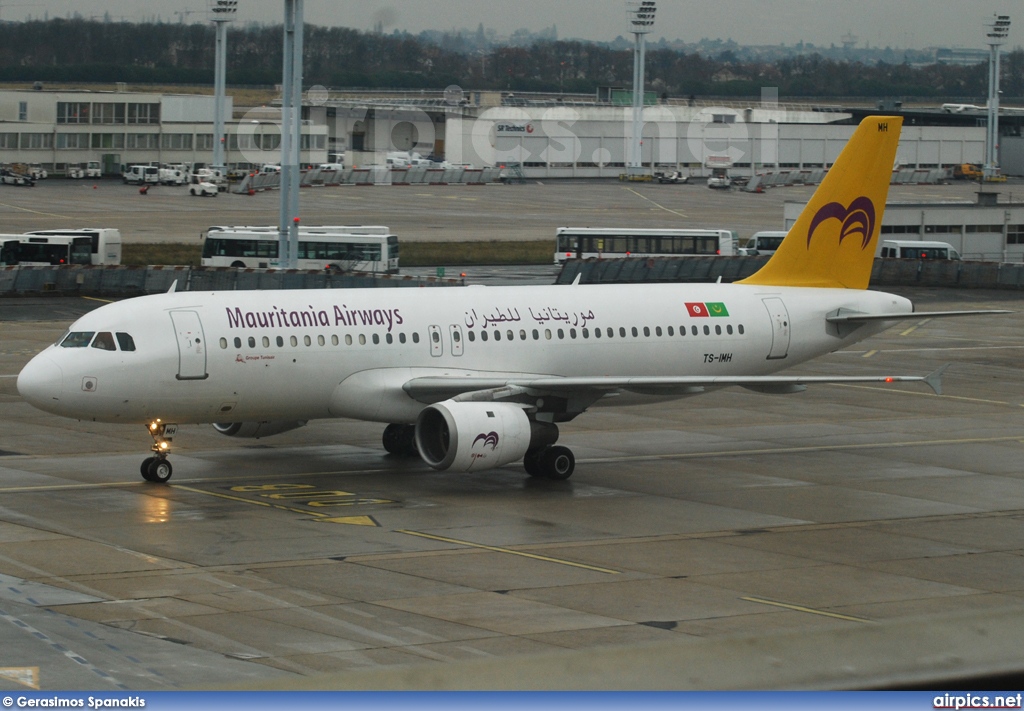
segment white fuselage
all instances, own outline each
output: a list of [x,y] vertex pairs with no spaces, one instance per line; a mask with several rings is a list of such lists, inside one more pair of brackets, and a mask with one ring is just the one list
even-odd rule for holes
[[434,375],[639,376],[766,375],[857,342],[888,327],[884,321],[864,325],[844,336],[824,318],[839,311],[903,314],[913,311],[911,303],[902,297],[871,291],[714,284],[599,285],[168,293],[109,304],[80,318],[69,331],[130,334],[135,351],[54,345],[37,355],[19,375],[18,391],[36,407],[68,417],[109,422],[146,423],[158,418],[166,422],[197,423],[349,417],[384,422],[412,423],[425,404],[407,395],[401,387],[413,378]]

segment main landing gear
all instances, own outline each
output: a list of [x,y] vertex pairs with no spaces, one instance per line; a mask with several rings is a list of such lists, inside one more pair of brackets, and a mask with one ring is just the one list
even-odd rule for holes
[[143,460],[140,467],[140,472],[145,480],[156,483],[163,483],[169,480],[173,472],[173,468],[167,457],[170,452],[170,445],[178,425],[162,423],[159,419],[147,425],[147,429],[155,441],[151,448],[155,455]]
[[528,451],[523,460],[525,470],[531,477],[555,480],[566,480],[572,475],[575,465],[575,459],[571,450],[566,447],[556,445],[543,447]]
[[419,452],[415,443],[415,425],[391,423],[385,428],[382,438],[383,447],[390,454],[407,457],[419,457]]

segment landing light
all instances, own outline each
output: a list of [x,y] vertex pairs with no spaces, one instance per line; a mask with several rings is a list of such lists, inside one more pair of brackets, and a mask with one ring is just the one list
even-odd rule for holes
[[165,441],[161,441],[159,444],[159,448],[162,450],[167,450],[169,446],[169,444]]

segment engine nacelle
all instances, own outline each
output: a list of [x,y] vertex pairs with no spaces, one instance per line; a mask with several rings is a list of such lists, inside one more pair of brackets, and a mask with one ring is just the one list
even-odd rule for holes
[[439,470],[451,469],[463,472],[484,470],[504,465],[522,458],[531,446],[533,426],[523,409],[513,404],[489,402],[459,402],[448,400],[425,407],[418,416],[415,433],[416,444],[422,458],[433,468]]
[[260,438],[278,434],[305,426],[308,421],[264,421],[256,422],[213,423],[213,427],[220,433],[226,436],[241,438]]

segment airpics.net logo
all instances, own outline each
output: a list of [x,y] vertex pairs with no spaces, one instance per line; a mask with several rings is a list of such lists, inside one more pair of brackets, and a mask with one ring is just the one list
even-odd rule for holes
[[807,241],[807,247],[809,248],[816,229],[821,223],[835,218],[840,221],[839,241],[840,245],[845,238],[854,235],[860,235],[862,240],[861,249],[866,249],[870,243],[874,232],[876,214],[874,206],[870,199],[864,196],[856,197],[847,208],[838,202],[830,202],[823,206],[817,211],[812,219],[808,230]]

